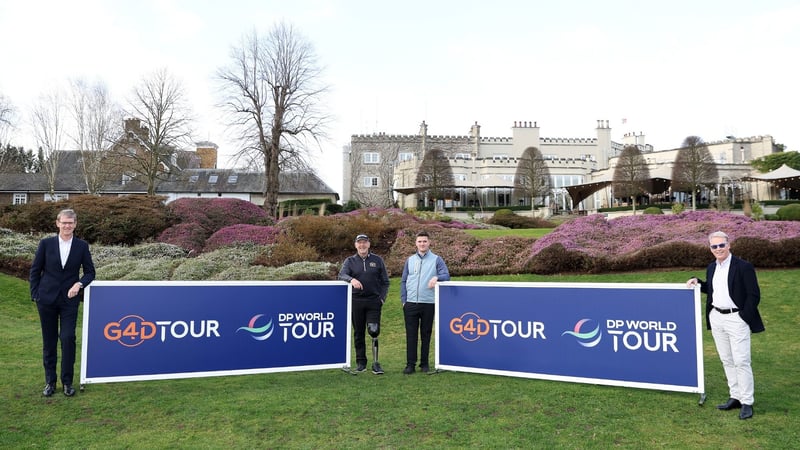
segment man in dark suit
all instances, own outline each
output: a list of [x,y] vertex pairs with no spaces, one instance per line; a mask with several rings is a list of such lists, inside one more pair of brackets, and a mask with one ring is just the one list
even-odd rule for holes
[[721,410],[740,409],[739,419],[748,419],[753,416],[754,388],[753,374],[751,366],[751,333],[763,332],[765,328],[757,307],[760,301],[760,290],[754,268],[752,264],[731,254],[728,235],[723,232],[717,231],[709,235],[710,249],[716,260],[708,266],[706,281],[695,278],[689,279],[686,286],[693,287],[699,283],[702,292],[707,294],[706,309],[707,328],[711,330],[726,376],[729,389],[729,398],[727,402],[716,407]]
[[[43,361],[46,384],[42,395],[49,397],[54,393],[56,385],[57,343],[60,338],[62,355],[61,368],[61,378],[64,394],[72,397],[75,393],[73,384],[76,349],[76,328],[79,304],[82,297],[82,289],[94,280],[95,271],[88,244],[84,241],[73,236],[77,221],[77,214],[69,208],[58,212],[56,223],[59,232],[57,236],[45,238],[40,241],[32,263],[29,280],[32,300],[36,303],[40,318],[43,343]],[[82,278],[80,274],[81,268],[83,272]]]

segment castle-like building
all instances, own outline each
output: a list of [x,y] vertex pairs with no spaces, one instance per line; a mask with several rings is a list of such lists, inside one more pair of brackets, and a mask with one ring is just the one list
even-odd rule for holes
[[[482,137],[477,122],[472,125],[467,136],[428,135],[428,126],[423,120],[417,135],[389,135],[382,133],[367,135],[352,135],[350,146],[345,146],[343,154],[343,201],[354,200],[365,206],[431,207],[430,201],[417,185],[417,175],[426,153],[435,150],[445,157],[453,174],[453,185],[444,199],[436,199],[440,207],[489,207],[529,205],[531,200],[515,190],[515,176],[520,158],[527,147],[536,147],[542,155],[550,174],[550,192],[539,201],[552,209],[579,210],[594,210],[615,205],[611,182],[618,157],[624,147],[630,145],[638,146],[646,160],[652,179],[663,180],[664,192],[650,192],[654,196],[673,197],[668,187],[674,161],[679,148],[657,151],[645,142],[645,133],[626,133],[621,142],[612,141],[609,120],[597,120],[594,137],[542,137],[537,122],[522,121],[513,123],[511,137]],[[753,173],[749,161],[777,151],[772,136],[766,135],[747,138],[729,137],[721,141],[707,142],[707,146],[717,165],[719,180],[717,188],[706,193],[711,197],[729,189],[745,189],[740,179]],[[581,189],[581,195],[574,194]]]

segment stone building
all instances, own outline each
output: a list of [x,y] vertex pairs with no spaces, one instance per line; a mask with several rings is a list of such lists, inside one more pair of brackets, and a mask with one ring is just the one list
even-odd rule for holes
[[[593,210],[615,204],[610,182],[619,154],[626,145],[637,145],[646,158],[652,176],[664,181],[654,186],[664,186],[664,192],[651,192],[670,199],[669,182],[673,162],[679,149],[656,151],[646,142],[644,133],[626,133],[620,143],[612,140],[609,120],[598,120],[592,137],[543,137],[536,122],[514,122],[509,137],[483,137],[477,122],[471,125],[469,135],[459,136],[428,135],[428,124],[422,122],[417,135],[389,135],[382,133],[367,135],[353,135],[343,154],[344,179],[343,201],[355,200],[364,206],[434,207],[417,185],[417,173],[426,152],[438,150],[446,157],[453,174],[453,184],[446,198],[436,200],[439,207],[496,207],[522,205],[530,206],[531,199],[516,192],[514,180],[520,158],[527,147],[536,147],[542,154],[550,174],[550,189],[547,195],[534,200],[536,204],[559,210]],[[718,166],[721,186],[742,189],[741,178],[752,172],[751,160],[776,151],[772,136],[760,136],[749,138],[732,138],[708,143],[708,147]],[[583,196],[573,195],[583,187]]]

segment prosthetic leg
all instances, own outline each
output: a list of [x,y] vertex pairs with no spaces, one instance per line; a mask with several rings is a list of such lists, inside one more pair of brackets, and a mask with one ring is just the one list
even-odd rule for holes
[[367,330],[372,339],[372,347],[373,359],[372,372],[379,375],[384,373],[379,361],[378,357],[379,349],[378,337],[380,333],[380,325],[377,323],[367,323]]

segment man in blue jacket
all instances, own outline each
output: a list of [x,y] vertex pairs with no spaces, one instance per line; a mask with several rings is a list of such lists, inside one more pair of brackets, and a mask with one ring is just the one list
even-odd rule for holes
[[[62,356],[60,377],[65,395],[72,396],[76,393],[73,387],[76,349],[76,328],[79,304],[82,297],[81,290],[95,279],[95,271],[88,244],[73,235],[77,222],[77,215],[72,209],[65,209],[58,213],[56,223],[58,235],[42,239],[37,248],[31,268],[29,277],[31,298],[36,303],[40,318],[43,343],[43,361],[46,385],[42,394],[47,397],[52,396],[56,388],[57,344],[60,338]],[[79,276],[82,269],[83,277]]]
[[739,419],[748,419],[753,416],[754,388],[754,380],[751,365],[751,333],[763,332],[765,328],[757,307],[760,302],[760,290],[754,268],[752,264],[731,254],[728,234],[720,231],[709,234],[709,246],[716,260],[707,267],[706,281],[692,278],[686,282],[689,288],[699,284],[702,292],[707,294],[706,309],[707,328],[711,329],[719,357],[723,365],[729,389],[729,398],[727,402],[716,407],[721,410],[740,409]]
[[356,372],[362,372],[366,370],[367,361],[365,337],[365,327],[372,339],[372,347],[373,359],[372,372],[377,375],[385,373],[378,360],[378,337],[380,333],[380,322],[382,306],[387,295],[390,283],[383,259],[370,252],[370,241],[368,236],[360,233],[355,239],[356,254],[349,257],[345,260],[337,278],[351,284],[352,308],[352,324],[354,331],[354,343],[356,351]]
[[435,313],[435,287],[437,282],[450,280],[449,271],[443,259],[439,256],[430,251],[430,238],[428,232],[422,231],[416,234],[415,244],[417,252],[406,260],[401,277],[401,301],[403,306],[406,332],[407,360],[403,374],[414,374],[417,361],[417,343],[421,333],[421,347],[419,365],[422,372],[429,372],[429,357],[430,343]]

